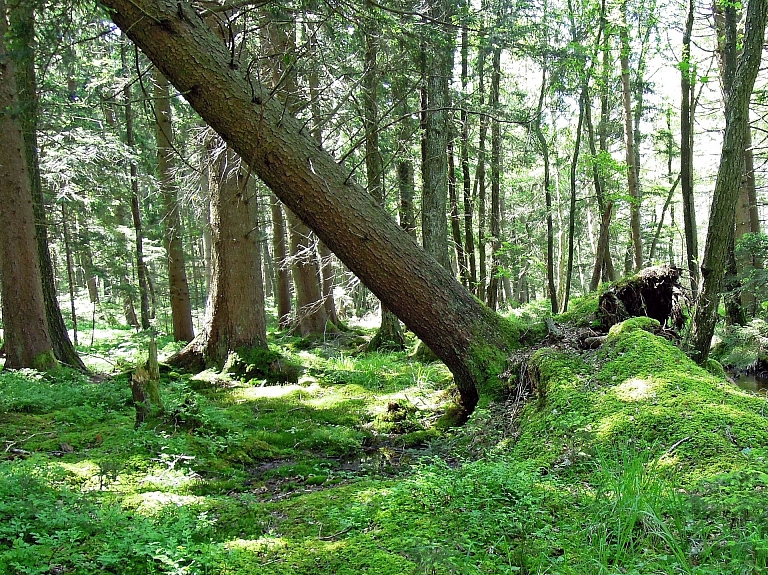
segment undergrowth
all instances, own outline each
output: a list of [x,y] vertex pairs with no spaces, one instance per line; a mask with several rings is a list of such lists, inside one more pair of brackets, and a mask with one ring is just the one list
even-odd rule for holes
[[[361,354],[339,341],[307,346],[292,339],[277,340],[275,351],[303,370],[295,383],[283,384],[211,372],[194,375],[164,372],[161,384],[165,409],[136,429],[126,373],[94,382],[76,373],[0,372],[0,573],[17,574],[326,574],[667,573],[671,574],[762,573],[768,566],[768,427],[766,399],[743,391],[699,368],[670,343],[641,329],[619,329],[603,349],[580,354],[543,349],[535,353],[530,364],[538,387],[528,403],[493,403],[477,411],[462,429],[440,430],[435,424],[451,398],[451,378],[442,363],[420,364],[404,353]],[[115,338],[92,352],[110,358],[110,345],[120,346],[125,365],[142,360],[140,337],[129,347]],[[539,312],[520,309],[514,320],[521,333],[544,334]],[[592,304],[572,306],[576,317]]]

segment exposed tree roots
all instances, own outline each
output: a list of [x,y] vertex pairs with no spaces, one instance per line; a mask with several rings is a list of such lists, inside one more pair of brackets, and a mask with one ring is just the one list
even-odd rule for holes
[[686,292],[680,282],[681,268],[666,266],[648,267],[634,276],[613,284],[600,297],[597,318],[604,330],[631,317],[646,316],[656,319],[665,327],[680,329],[686,320],[681,307],[687,300]]

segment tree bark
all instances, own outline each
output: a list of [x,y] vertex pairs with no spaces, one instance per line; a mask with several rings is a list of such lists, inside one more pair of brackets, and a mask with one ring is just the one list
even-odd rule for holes
[[48,242],[48,221],[39,166],[37,127],[39,111],[34,57],[36,41],[34,27],[34,2],[16,2],[9,13],[11,32],[10,36],[18,45],[14,53],[16,80],[19,102],[19,118],[24,140],[24,148],[35,217],[35,228],[45,310],[49,333],[54,353],[57,359],[64,364],[84,372],[86,368],[71,342],[60,309],[56,291],[53,267]]
[[[365,45],[364,56],[363,99],[363,121],[365,132],[365,160],[368,191],[383,207],[385,203],[384,190],[384,171],[379,142],[379,104],[378,99],[380,76],[378,65],[378,59],[380,30],[375,17],[371,12],[373,7],[367,3],[364,19]],[[377,332],[367,345],[365,350],[374,351],[380,349],[405,350],[405,340],[401,330],[399,321],[383,302],[380,305],[381,324]]]
[[14,62],[9,56],[5,44],[8,31],[7,13],[5,0],[0,0],[0,148],[3,152],[0,158],[0,255],[0,269],[4,331],[5,369],[33,368],[43,370],[55,369],[58,365],[54,354],[47,324],[35,230],[35,221],[32,195],[26,162],[23,132],[18,116],[19,106]]
[[494,116],[491,122],[491,222],[490,229],[492,238],[491,269],[491,275],[488,287],[486,302],[489,308],[496,311],[498,304],[499,279],[501,272],[501,264],[499,252],[501,248],[501,219],[500,215],[501,209],[500,203],[501,157],[501,137],[500,126],[497,116],[500,112],[499,106],[500,102],[501,56],[501,48],[497,46],[493,49],[492,58],[491,105]]
[[[460,155],[462,178],[464,214],[464,226],[465,252],[468,263],[468,284],[470,291],[476,292],[477,286],[477,266],[474,241],[473,218],[474,203],[472,199],[469,157],[469,116],[467,111],[468,69],[468,61],[469,39],[468,28],[465,24],[462,28],[461,37],[461,67],[462,105],[460,115],[461,126],[460,147]],[[470,3],[466,3],[467,9]]]
[[744,151],[749,130],[749,103],[761,60],[768,8],[768,0],[750,0],[747,10],[742,54],[738,60],[730,90],[726,98],[726,126],[718,174],[712,203],[704,257],[701,265],[703,281],[701,293],[695,309],[692,328],[689,342],[693,358],[701,365],[707,361],[717,318],[717,308],[722,290],[729,243],[733,233],[735,206],[744,169]]
[[288,253],[284,215],[280,200],[272,194],[270,204],[272,228],[272,242],[275,264],[275,301],[277,309],[278,325],[279,329],[288,329],[291,324],[291,287],[290,264],[288,260]]
[[[427,107],[425,113],[424,162],[422,168],[423,185],[422,198],[422,238],[424,249],[447,269],[451,269],[448,241],[448,228],[446,214],[448,187],[448,168],[447,147],[450,129],[448,107],[450,103],[449,87],[453,69],[454,38],[449,24],[441,24],[427,28],[433,36],[427,41],[426,76]],[[446,23],[450,22],[452,0],[433,0],[429,5],[429,15],[435,22]]]
[[[140,301],[140,318],[142,330],[150,329],[150,314],[148,272],[143,253],[143,235],[138,183],[138,170],[136,162],[131,158],[129,167],[131,196],[130,195],[132,220],[135,233],[135,252]],[[135,150],[136,146],[133,123],[131,83],[128,79],[127,50],[127,45],[124,41],[121,45],[121,59],[126,83],[123,90],[125,121],[125,134],[127,147]]]
[[548,294],[552,313],[558,313],[559,309],[558,304],[557,290],[555,282],[554,241],[554,229],[552,215],[552,199],[550,177],[549,146],[541,128],[541,122],[543,111],[543,104],[546,91],[547,77],[546,65],[542,70],[542,79],[536,116],[533,122],[532,127],[538,142],[544,164],[544,179],[543,184],[545,196],[547,231],[547,252],[546,269]]
[[627,19],[627,0],[623,0],[621,6],[622,21],[620,28],[621,54],[620,58],[621,68],[622,93],[624,112],[624,120],[626,148],[626,156],[628,187],[628,193],[631,199],[630,212],[630,229],[632,248],[632,258],[635,271],[639,271],[642,267],[643,260],[642,255],[642,242],[640,224],[640,197],[638,177],[638,168],[636,160],[634,132],[632,122],[631,88],[630,83],[629,57],[630,53],[629,34]]
[[471,413],[481,393],[488,394],[499,392],[498,374],[504,369],[507,350],[515,338],[500,318],[474,299],[443,266],[417,246],[364,189],[352,180],[346,170],[320,149],[297,120],[285,113],[284,106],[259,85],[252,85],[230,64],[231,56],[224,44],[206,26],[188,3],[169,0],[104,0],[117,24],[136,42],[209,124],[237,149],[263,181],[323,239],[336,255],[432,349],[453,372],[464,414]]
[[683,205],[683,220],[686,249],[686,262],[690,277],[692,300],[697,301],[699,284],[698,251],[698,236],[696,222],[695,201],[693,179],[693,138],[694,122],[693,87],[695,83],[695,67],[691,60],[691,37],[693,28],[695,12],[695,0],[689,0],[687,17],[683,35],[683,50],[681,67],[680,154],[681,169],[680,176],[680,182]]
[[177,197],[177,188],[174,180],[173,141],[169,84],[166,78],[155,70],[154,76],[155,86],[154,111],[155,115],[159,182],[164,204],[164,235],[174,340],[188,342],[194,339],[194,332],[189,288],[185,266],[185,258],[182,241],[181,221]]

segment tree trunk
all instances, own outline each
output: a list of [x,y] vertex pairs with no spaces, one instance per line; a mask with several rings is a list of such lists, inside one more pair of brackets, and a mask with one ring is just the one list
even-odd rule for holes
[[19,109],[14,61],[8,56],[5,44],[8,27],[5,0],[0,0],[0,148],[3,152],[0,169],[0,267],[4,331],[5,369],[33,368],[43,370],[55,369],[58,365],[53,350],[47,324],[35,230],[34,208],[25,154],[24,136],[18,116],[13,112]]
[[698,248],[698,236],[696,222],[695,201],[693,179],[693,144],[694,114],[693,89],[696,77],[696,69],[691,59],[691,38],[695,14],[695,0],[689,0],[687,17],[683,35],[682,60],[680,68],[681,72],[680,151],[680,160],[681,164],[680,181],[683,209],[683,220],[686,249],[686,266],[689,271],[692,297],[693,301],[697,300],[699,287]]
[[[486,114],[481,114],[479,121],[479,136],[476,172],[474,185],[478,192],[472,194],[478,198],[478,251],[479,273],[476,296],[484,301],[486,294],[487,265],[486,256],[486,239],[485,235],[486,223],[486,189],[485,185],[486,165],[486,140],[488,125],[488,119]],[[479,103],[480,108],[484,108],[485,100],[485,61],[487,48],[482,39],[478,55],[478,81]]]
[[64,242],[67,272],[68,287],[73,328],[73,344],[78,346],[78,327],[76,310],[74,269],[71,245],[71,240],[69,228],[69,218],[66,207],[66,203],[62,201],[61,205],[62,227]]
[[[365,154],[366,178],[368,185],[368,191],[383,207],[385,202],[384,191],[384,169],[379,144],[379,114],[378,95],[379,81],[378,56],[380,31],[371,6],[367,5],[364,20],[365,40],[363,90],[363,120],[365,132]],[[381,302],[380,307],[381,323],[377,332],[366,347],[367,352],[381,349],[404,350],[405,342],[397,317]]]
[[499,105],[500,101],[501,55],[501,48],[497,46],[493,49],[492,61],[491,106],[494,116],[491,122],[491,221],[492,251],[491,256],[492,260],[491,273],[486,301],[489,308],[496,311],[498,303],[499,280],[501,272],[501,265],[499,252],[501,248],[500,188],[501,170],[501,137],[500,126],[497,116],[500,112]]
[[550,173],[549,150],[548,144],[541,128],[541,122],[543,111],[543,104],[546,91],[547,79],[546,65],[542,70],[542,79],[536,116],[532,124],[532,128],[538,141],[544,164],[544,179],[543,184],[545,196],[547,231],[547,252],[546,269],[548,294],[552,313],[557,313],[559,310],[555,278],[554,247],[554,233],[552,215],[552,197],[550,185]]
[[[448,169],[447,148],[450,127],[448,107],[450,103],[449,85],[452,76],[454,44],[452,28],[446,23],[430,27],[431,38],[428,42],[425,74],[427,98],[424,145],[424,162],[422,168],[423,187],[422,196],[422,238],[424,249],[449,271],[451,267],[448,245],[448,228],[446,214],[448,187]],[[429,16],[436,22],[450,22],[452,4],[450,0],[435,0],[429,4]]]
[[104,0],[117,24],[135,41],[187,99],[196,111],[246,158],[256,173],[286,204],[306,221],[337,256],[437,354],[453,372],[464,414],[471,413],[481,393],[490,394],[500,391],[498,376],[506,364],[506,351],[515,339],[503,320],[475,300],[444,267],[418,247],[365,190],[353,181],[345,169],[319,148],[313,138],[303,133],[301,123],[286,113],[283,104],[258,85],[251,85],[229,64],[231,56],[225,45],[210,31],[189,4],[165,0]]
[[[148,278],[148,272],[143,253],[143,235],[139,195],[137,163],[130,159],[131,213],[135,234],[135,251],[140,301],[140,319],[142,329],[147,330],[150,326],[150,312]],[[125,133],[127,146],[131,149],[136,148],[133,123],[131,87],[132,83],[128,80],[127,45],[124,41],[121,45],[121,56],[123,71],[126,76],[123,92],[125,117]]]
[[[257,231],[255,227],[255,215],[246,189],[247,181],[235,152],[228,146],[215,161],[216,177],[211,186],[212,276],[203,328],[196,338],[168,362],[181,367],[198,368],[206,366],[222,367],[230,352],[243,348],[266,348],[266,324]],[[173,76],[166,73],[166,77],[173,81]]]
[[11,32],[10,36],[18,43],[18,49],[14,53],[17,93],[19,101],[19,118],[24,140],[24,150],[34,210],[36,237],[46,318],[53,351],[59,361],[81,371],[87,370],[73,346],[61,313],[55,287],[54,274],[48,242],[48,223],[39,165],[37,134],[37,126],[39,110],[34,57],[36,41],[34,29],[34,2],[16,2],[9,13]]
[[185,259],[182,242],[181,222],[173,171],[173,139],[169,85],[167,79],[155,69],[154,77],[155,85],[154,111],[155,115],[159,181],[164,204],[164,236],[167,259],[168,278],[174,340],[189,342],[194,338],[190,297],[185,265]]
[[[474,202],[472,201],[469,156],[469,118],[467,110],[468,86],[468,60],[469,40],[468,27],[463,25],[461,35],[461,69],[462,105],[460,115],[461,126],[460,147],[460,155],[463,192],[465,251],[468,263],[468,288],[474,293],[477,289],[477,266],[474,241],[473,218]],[[468,8],[469,4],[464,5]]]
[[276,196],[271,195],[270,209],[271,207],[272,239],[276,273],[275,280],[275,301],[277,309],[278,325],[279,329],[288,329],[291,324],[291,281],[285,225],[283,210],[279,200]]
[[749,130],[749,103],[760,64],[768,10],[768,0],[750,0],[747,11],[742,53],[735,70],[732,85],[726,98],[726,126],[719,169],[715,187],[704,256],[701,267],[703,280],[701,293],[695,309],[690,339],[691,352],[695,360],[702,365],[707,360],[717,318],[717,308],[722,290],[729,243],[733,233],[735,206],[744,169],[744,151]]
[[573,270],[575,230],[577,183],[576,179],[581,140],[581,135],[585,111],[588,102],[586,102],[586,86],[583,86],[579,98],[579,112],[577,124],[573,155],[571,160],[570,173],[570,200],[569,217],[568,240],[568,258],[566,270],[566,278],[565,289],[562,300],[562,307],[563,313],[567,311],[568,302],[570,295]]
[[632,114],[629,60],[630,50],[627,17],[627,0],[623,0],[621,6],[622,21],[620,27],[621,55],[620,59],[621,65],[622,95],[624,111],[624,120],[626,148],[626,156],[628,187],[628,193],[631,200],[630,211],[630,229],[632,248],[632,259],[635,272],[642,268],[643,259],[642,254],[642,242],[640,224],[640,197],[638,177],[638,168],[636,160],[634,132],[632,122]]

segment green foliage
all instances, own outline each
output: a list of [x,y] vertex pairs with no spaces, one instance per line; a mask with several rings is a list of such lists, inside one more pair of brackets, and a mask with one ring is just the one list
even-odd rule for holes
[[222,371],[234,377],[239,378],[245,381],[252,380],[263,380],[269,383],[296,383],[301,375],[302,367],[272,349],[257,347],[251,348],[241,348],[230,354]]
[[745,326],[731,325],[726,326],[721,333],[721,339],[713,348],[711,353],[712,357],[728,368],[742,371],[756,368],[759,361],[768,358],[768,323],[761,319],[754,319]]
[[[765,571],[768,558],[768,449],[765,400],[740,391],[692,364],[681,351],[645,330],[623,327],[603,349],[583,357],[540,349],[530,360],[541,400],[518,406],[523,412],[513,419],[504,404],[491,404],[476,411],[465,427],[444,432],[434,425],[448,397],[449,375],[441,364],[421,365],[402,353],[347,355],[341,350],[282,351],[284,356],[307,367],[298,384],[264,386],[234,381],[225,374],[206,373],[193,377],[164,373],[161,386],[166,412],[135,431],[126,377],[92,383],[77,373],[0,372],[0,440],[9,448],[0,455],[0,566],[8,573],[235,574],[340,574],[645,573],[738,574]],[[519,318],[511,321],[514,329],[526,329]]]

